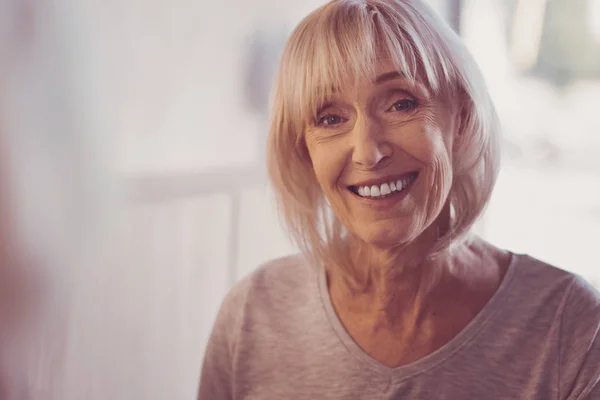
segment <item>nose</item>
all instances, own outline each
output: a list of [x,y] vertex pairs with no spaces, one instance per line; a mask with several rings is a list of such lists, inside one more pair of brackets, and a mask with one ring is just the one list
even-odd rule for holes
[[392,147],[385,139],[383,128],[379,122],[366,118],[361,121],[357,121],[352,136],[353,144],[352,161],[363,169],[375,169],[385,160],[392,156]]

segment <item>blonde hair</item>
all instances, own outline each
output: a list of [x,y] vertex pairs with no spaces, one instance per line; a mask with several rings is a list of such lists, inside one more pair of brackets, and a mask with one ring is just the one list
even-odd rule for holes
[[384,54],[390,57],[398,69],[410,80],[420,80],[434,96],[461,98],[460,121],[460,134],[453,150],[453,181],[447,201],[451,212],[451,222],[448,230],[442,234],[430,254],[440,254],[462,241],[487,204],[496,180],[499,164],[499,122],[482,76],[475,62],[455,32],[431,9],[422,0],[333,0],[309,14],[297,27],[289,39],[282,56],[275,84],[268,147],[268,171],[277,196],[280,208],[292,238],[304,253],[317,263],[329,267],[336,266],[351,272],[347,252],[343,251],[346,230],[329,208],[326,198],[316,182],[304,139],[306,122],[313,117],[318,106],[335,88],[339,88],[352,77],[372,77],[377,58]]

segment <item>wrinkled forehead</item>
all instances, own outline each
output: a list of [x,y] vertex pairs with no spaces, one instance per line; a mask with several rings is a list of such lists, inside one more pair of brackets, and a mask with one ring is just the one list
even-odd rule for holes
[[415,65],[414,68],[401,63],[383,52],[375,54],[373,58],[369,58],[363,53],[357,52],[356,56],[343,61],[345,68],[340,68],[334,73],[331,69],[317,67],[321,65],[335,64],[336,60],[326,58],[308,67],[301,88],[305,91],[302,95],[302,99],[298,99],[299,106],[302,111],[302,118],[308,121],[312,120],[322,105],[328,103],[334,98],[341,96],[353,96],[364,89],[370,89],[394,81],[401,81],[405,87],[408,86],[428,98],[432,96],[434,92],[419,67]]
[[314,86],[312,92],[321,92],[325,97],[330,96],[336,96],[340,94],[354,93],[365,87],[379,86],[392,81],[402,81],[405,86],[411,87],[428,98],[431,94],[431,89],[427,84],[422,73],[418,69],[416,73],[406,72],[404,66],[398,64],[388,56],[384,57],[377,57],[369,71],[365,71],[362,75],[356,74],[343,77],[336,82],[322,82],[322,86],[317,86],[317,80],[313,81]]
[[418,15],[409,15],[406,10],[400,10],[398,3],[394,6],[380,2],[375,7],[359,1],[336,1],[327,5],[305,18],[296,29],[288,42],[282,61],[280,84],[285,101],[295,119],[305,121],[311,119],[319,106],[336,93],[356,87],[361,80],[375,81],[397,74],[408,83],[422,87],[432,96],[441,94],[450,84],[453,72],[444,56],[444,45],[433,39],[435,35],[418,19]]

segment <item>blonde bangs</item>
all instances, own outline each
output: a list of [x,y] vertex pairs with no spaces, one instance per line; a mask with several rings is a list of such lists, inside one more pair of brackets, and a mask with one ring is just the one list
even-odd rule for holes
[[289,40],[283,55],[279,82],[282,96],[294,112],[290,118],[298,123],[293,130],[300,134],[307,123],[313,120],[319,107],[340,88],[352,87],[361,78],[373,79],[378,58],[390,58],[398,70],[410,81],[418,81],[439,96],[443,89],[449,89],[456,78],[445,61],[442,49],[427,45],[423,38],[435,36],[435,32],[428,30],[422,15],[411,8],[409,2],[399,2],[336,0],[323,6],[307,16],[295,30]]
[[268,149],[268,171],[278,199],[278,204],[292,238],[305,254],[318,264],[336,265],[343,269],[351,262],[344,258],[345,228],[331,211],[315,176],[304,138],[305,128],[313,122],[319,109],[337,91],[351,87],[361,79],[375,79],[375,68],[381,58],[391,59],[397,70],[409,80],[427,89],[432,96],[442,96],[460,105],[462,130],[453,159],[454,180],[448,199],[453,213],[452,229],[440,239],[435,253],[445,251],[462,240],[487,204],[496,180],[500,156],[499,149],[500,128],[498,119],[479,68],[454,31],[422,0],[333,0],[305,17],[293,32],[284,50],[275,83]]

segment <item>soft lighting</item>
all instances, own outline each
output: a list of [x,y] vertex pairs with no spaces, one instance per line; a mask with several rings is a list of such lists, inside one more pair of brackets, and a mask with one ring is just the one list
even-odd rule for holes
[[547,0],[518,0],[516,8],[512,33],[512,49],[515,61],[521,68],[527,69],[533,67],[536,63],[539,52],[547,3]]
[[597,42],[600,42],[600,0],[588,0],[589,4],[589,22],[590,28],[592,35]]

